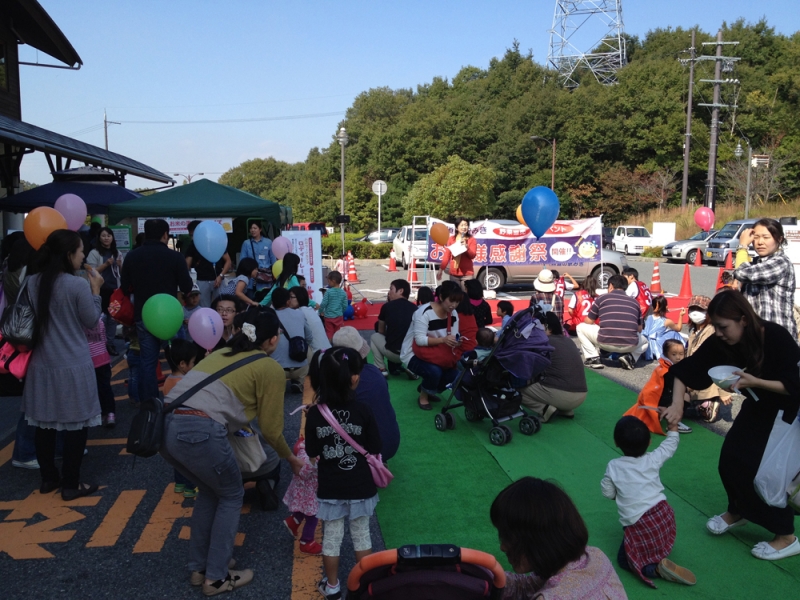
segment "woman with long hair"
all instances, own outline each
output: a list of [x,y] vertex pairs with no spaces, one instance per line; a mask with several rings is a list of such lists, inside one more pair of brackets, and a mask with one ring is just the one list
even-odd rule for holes
[[503,598],[517,600],[556,598],[563,600],[595,599],[620,600],[627,598],[621,582],[607,556],[599,549],[588,545],[589,534],[584,521],[570,497],[554,483],[533,477],[523,477],[500,492],[492,504],[489,516],[498,533],[501,549],[506,555],[515,572],[506,572],[506,584]]
[[798,335],[794,314],[795,273],[791,259],[782,251],[787,242],[781,225],[776,219],[764,218],[756,222],[752,229],[747,229],[741,234],[739,242],[743,250],[752,243],[758,256],[752,263],[744,262],[738,266],[734,272],[734,277],[740,284],[740,290],[762,319],[774,322],[786,328],[795,340]]
[[111,295],[120,285],[120,269],[122,262],[122,257],[117,248],[114,233],[109,227],[102,227],[98,232],[95,250],[91,250],[86,259],[86,263],[99,273],[103,278],[103,285],[101,289],[101,305],[106,333],[106,344],[109,354],[115,357],[119,354],[114,345],[114,341],[116,334],[117,322],[107,313]]
[[278,287],[288,289],[300,285],[297,278],[300,262],[300,257],[293,253],[286,253],[282,259],[283,269],[269,292],[260,303],[263,307],[271,305],[272,291]]
[[[253,570],[229,570],[243,499],[242,476],[228,435],[248,426],[256,418],[265,441],[289,462],[296,475],[304,463],[294,456],[283,435],[285,377],[282,367],[269,357],[237,368],[191,396],[184,404],[166,415],[161,455],[181,474],[198,485],[199,491],[192,514],[189,565],[193,585],[202,585],[204,594],[208,596],[231,591],[250,582],[253,577]],[[246,313],[241,330],[232,337],[227,347],[216,351],[207,356],[176,385],[165,400],[169,403],[208,377],[248,356],[270,354],[276,349],[279,337],[278,319],[272,311],[260,312],[253,307]]]
[[423,378],[419,389],[418,407],[423,410],[432,410],[430,400],[439,401],[437,394],[445,390],[446,386],[454,381],[457,375],[455,364],[461,355],[459,335],[459,315],[455,310],[465,295],[457,282],[445,281],[437,288],[434,301],[422,306],[414,313],[411,324],[402,345],[401,354],[402,363],[413,373]]
[[[464,282],[475,277],[473,261],[477,253],[477,240],[469,233],[469,220],[463,217],[454,218],[456,233],[449,237],[441,262],[441,267],[437,274],[437,279],[441,280],[444,270],[449,267],[449,275],[450,281],[454,281],[464,290]],[[459,249],[460,253],[454,256],[451,246]]]
[[746,396],[740,410],[723,443],[719,461],[719,473],[728,498],[727,510],[706,522],[711,534],[720,535],[751,520],[774,534],[773,539],[759,543],[750,551],[755,557],[766,560],[776,560],[800,553],[800,543],[794,534],[794,511],[790,506],[780,508],[766,504],[757,494],[753,484],[779,410],[783,412],[783,420],[788,423],[795,421],[800,403],[800,350],[796,341],[782,325],[760,319],[744,296],[737,291],[728,290],[718,293],[708,306],[708,315],[715,329],[715,336],[708,339],[690,356],[671,367],[670,373],[675,375],[672,404],[663,413],[670,423],[678,423],[683,413],[685,388],[706,389],[713,383],[708,372],[712,367],[726,365],[740,367],[734,374],[740,378],[732,387]]
[[[82,266],[84,259],[83,242],[79,234],[68,230],[59,230],[50,234],[34,258],[36,274],[29,279],[22,291],[34,309],[36,317],[34,336],[36,343],[30,360],[23,395],[22,409],[30,426],[36,427],[35,446],[42,479],[40,493],[49,493],[61,487],[63,500],[71,500],[93,493],[98,486],[80,482],[80,469],[89,428],[101,425],[101,414],[94,368],[84,330],[96,327],[101,314],[100,291],[104,281],[95,271],[88,271],[89,281],[74,275]],[[61,474],[55,464],[56,434],[63,431],[64,444]]]

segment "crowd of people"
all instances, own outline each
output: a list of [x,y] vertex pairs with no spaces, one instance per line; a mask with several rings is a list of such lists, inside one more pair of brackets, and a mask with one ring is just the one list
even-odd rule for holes
[[[342,320],[349,303],[341,272],[329,272],[324,297],[312,300],[299,271],[300,257],[287,252],[278,278],[270,272],[276,259],[259,223],[252,223],[232,279],[224,279],[233,266],[227,252],[216,264],[208,261],[190,244],[183,255],[168,248],[169,224],[157,219],[146,221],[143,242],[122,260],[111,229],[101,227],[89,243],[76,233],[57,230],[36,253],[21,236],[7,244],[3,281],[5,293],[26,297],[36,311],[36,340],[24,388],[13,466],[40,469],[42,494],[60,489],[65,502],[96,492],[98,484],[82,480],[80,470],[90,427],[116,425],[110,370],[118,324],[108,312],[111,294],[120,289],[133,303],[134,326],[126,330],[129,396],[135,401],[159,395],[161,383],[167,406],[201,382],[208,382],[167,415],[161,455],[174,469],[176,491],[194,499],[190,545],[190,582],[209,596],[231,591],[252,581],[253,570],[234,568],[233,547],[246,484],[252,481],[262,508],[278,507],[279,460],[287,460],[294,476],[284,500],[291,513],[283,522],[295,537],[300,533],[300,552],[323,556],[324,575],[317,588],[326,599],[340,598],[339,557],[347,516],[357,560],[372,552],[369,519],[380,499],[365,456],[356,446],[388,463],[400,449],[401,433],[389,393],[388,378],[399,376],[418,381],[416,405],[430,412],[465,369],[485,363],[514,322],[514,305],[501,300],[494,314],[473,271],[474,245],[466,219],[459,219],[444,259],[451,276],[435,288],[419,288],[414,303],[407,280],[393,280],[369,341]],[[510,378],[522,408],[545,424],[555,416],[571,420],[589,395],[585,370],[616,366],[633,370],[641,357],[658,362],[637,403],[619,420],[613,437],[623,456],[610,462],[601,486],[603,495],[616,500],[624,533],[617,562],[650,585],[656,577],[692,586],[695,574],[668,559],[675,540],[675,517],[663,492],[658,469],[676,452],[686,417],[713,421],[735,392],[744,395],[742,408],[723,444],[718,471],[729,499],[726,511],[708,520],[707,529],[717,536],[752,520],[775,535],[754,547],[753,556],[771,561],[800,553],[791,509],[767,506],[752,485],[779,409],[790,423],[800,407],[800,352],[793,312],[794,268],[781,249],[785,241],[779,222],[763,218],[741,236],[743,247],[753,243],[758,259],[739,263],[733,274],[735,283],[712,298],[695,295],[673,321],[665,296],[652,296],[634,268],[609,278],[605,290],[593,276],[581,281],[548,268],[539,272],[530,301],[534,324],[546,337],[543,367],[532,379]],[[596,597],[624,598],[624,590],[606,555],[588,544],[587,530],[570,497],[551,483],[525,477],[500,493],[491,508],[491,518],[515,573],[509,575],[506,598],[532,598],[551,590],[570,590],[570,598],[592,588]],[[145,302],[158,293],[181,298],[186,322],[198,307],[211,307],[221,316],[224,330],[216,348],[207,351],[193,342],[184,327],[175,340],[161,340],[149,331],[141,314]],[[283,430],[285,393],[303,394],[307,410],[305,429],[292,449]],[[728,364],[739,367],[736,389],[718,387],[707,374],[711,367]],[[172,371],[166,382],[159,381],[159,356],[165,350]],[[648,454],[651,434],[664,435],[662,419],[667,427],[665,442]],[[313,538],[318,520],[325,525],[322,545]],[[55,461],[57,449],[64,458],[60,470]]]

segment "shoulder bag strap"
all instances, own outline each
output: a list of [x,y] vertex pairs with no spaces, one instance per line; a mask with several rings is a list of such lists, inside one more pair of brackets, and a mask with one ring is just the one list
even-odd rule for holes
[[179,407],[187,401],[190,397],[203,388],[214,381],[235,370],[248,364],[269,357],[265,354],[256,354],[242,359],[210,375],[195,385],[164,408],[162,412],[166,414]]
[[353,447],[356,451],[365,456],[370,455],[367,451],[350,437],[344,430],[333,415],[328,407],[324,404],[317,404],[317,407],[321,414],[325,419],[344,440]]
[[291,341],[291,338],[277,315],[277,311],[273,307],[272,309],[275,314],[281,328],[281,330],[288,341]]
[[252,236],[249,240],[251,246],[251,250],[253,254],[253,256],[252,258],[257,261],[258,261],[257,255],[255,251]]

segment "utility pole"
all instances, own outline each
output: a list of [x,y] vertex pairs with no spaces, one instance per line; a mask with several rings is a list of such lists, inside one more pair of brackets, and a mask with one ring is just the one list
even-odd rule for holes
[[695,45],[696,39],[696,30],[692,30],[689,65],[690,65],[690,76],[688,90],[687,114],[685,140],[684,145],[684,161],[683,168],[682,189],[681,206],[684,210],[687,205],[688,184],[690,161],[691,132],[692,120],[692,111],[694,76],[694,70],[696,59],[696,49]]
[[109,121],[107,119],[106,111],[104,108],[104,126],[105,146],[105,150],[108,150],[108,125],[111,124],[120,124],[122,123]]
[[738,80],[730,79],[721,80],[722,72],[732,72],[734,63],[740,59],[736,57],[727,57],[722,55],[722,45],[738,45],[739,42],[723,42],[722,37],[722,31],[718,30],[716,42],[703,43],[703,46],[710,45],[716,45],[715,56],[700,57],[696,60],[715,60],[715,75],[713,80],[701,80],[701,82],[713,83],[713,100],[711,104],[699,102],[698,106],[706,106],[712,109],[708,171],[704,205],[714,211],[716,199],[716,173],[717,153],[719,137],[719,120],[721,108],[735,108],[735,106],[720,103],[720,92],[721,84],[739,84]]

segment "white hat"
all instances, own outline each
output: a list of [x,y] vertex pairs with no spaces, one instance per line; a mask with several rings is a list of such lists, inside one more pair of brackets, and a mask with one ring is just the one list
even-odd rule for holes
[[534,287],[537,291],[544,292],[553,292],[556,288],[552,271],[548,269],[542,269],[534,283]]
[[359,352],[362,358],[366,358],[370,351],[369,345],[355,328],[350,326],[345,326],[338,330],[333,336],[331,341],[334,346],[338,346],[350,348]]
[[195,282],[192,287],[191,292],[190,290],[189,294],[200,293],[200,289],[198,284]]

